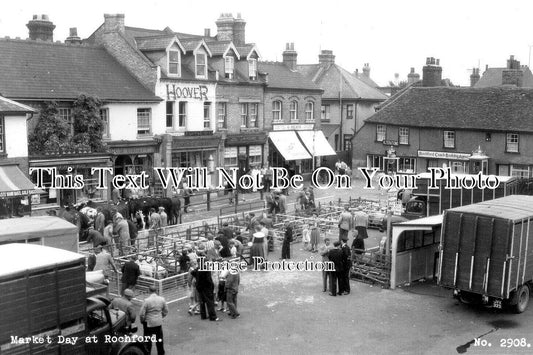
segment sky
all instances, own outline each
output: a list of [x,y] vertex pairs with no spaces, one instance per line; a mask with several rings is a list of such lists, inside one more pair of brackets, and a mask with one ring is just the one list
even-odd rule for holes
[[513,55],[524,65],[528,65],[533,44],[533,1],[520,0],[508,1],[449,0],[443,1],[351,0],[305,1],[273,0],[268,1],[214,0],[191,1],[173,0],[93,0],[86,2],[47,0],[4,1],[0,13],[0,37],[28,38],[26,25],[34,14],[47,14],[55,25],[54,40],[64,41],[71,27],[77,27],[79,36],[86,39],[104,21],[103,13],[124,13],[126,26],[161,29],[167,26],[177,32],[203,34],[205,28],[211,28],[211,34],[216,34],[215,22],[221,13],[240,13],[246,22],[246,41],[257,44],[263,60],[281,60],[286,43],[293,42],[297,52],[299,65],[317,63],[320,49],[331,49],[336,57],[336,62],[349,71],[361,70],[365,62],[371,66],[370,77],[380,85],[387,85],[398,72],[400,80],[405,80],[412,66],[420,75],[427,57],[439,58],[443,71],[443,78],[449,78],[453,84],[467,86],[472,67],[479,67],[482,74],[486,67],[504,67],[509,56]]

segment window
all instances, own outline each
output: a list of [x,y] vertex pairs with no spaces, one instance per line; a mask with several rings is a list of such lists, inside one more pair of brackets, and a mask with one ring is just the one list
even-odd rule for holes
[[344,145],[344,150],[347,151],[352,150],[352,141],[353,135],[345,134],[343,139]]
[[248,61],[249,67],[249,77],[251,80],[255,80],[257,77],[257,59],[251,59]]
[[2,116],[0,116],[0,151],[1,153],[5,153],[5,143],[4,117]]
[[234,75],[234,57],[232,56],[229,56],[225,57],[225,77],[229,79],[232,79]]
[[444,131],[444,148],[455,148],[455,131]]
[[368,155],[367,158],[367,167],[370,168],[376,168],[380,170],[383,170],[384,163],[383,156],[373,155]]
[[492,141],[491,140],[491,133],[489,132],[487,132],[485,137],[485,141],[488,142]]
[[218,102],[217,105],[218,109],[217,110],[217,127],[218,129],[222,129],[226,128],[226,112],[227,106],[226,102]]
[[272,111],[273,121],[282,121],[282,105],[281,101],[274,101],[272,107]]
[[416,171],[416,158],[400,158],[399,161],[398,172],[411,173],[417,172]]
[[248,150],[249,164],[251,166],[260,167],[262,164],[262,146],[260,145],[251,145]]
[[184,128],[186,126],[187,114],[187,102],[179,102],[178,122],[178,127]]
[[347,119],[353,119],[354,117],[354,108],[353,104],[347,104],[349,105],[345,105],[344,110],[345,108],[346,118]]
[[102,109],[101,108],[99,112],[100,114],[100,119],[102,120],[103,124],[103,137],[109,137],[110,133],[109,126],[109,110],[106,108]]
[[58,108],[58,114],[59,118],[63,120],[69,124],[70,125],[71,133],[72,135],[74,132],[73,121],[72,114],[72,110],[69,108]]
[[506,140],[506,152],[510,152],[515,153],[519,152],[519,134],[515,133],[507,133]]
[[308,101],[305,106],[305,113],[306,121],[314,121],[314,103],[310,101]]
[[244,103],[241,103],[241,127],[247,127],[248,121],[248,104]]
[[386,138],[386,126],[384,125],[379,125],[379,123],[376,127],[376,140],[379,142],[383,142]]
[[324,121],[329,121],[330,119],[330,105],[321,105],[321,120]]
[[225,147],[224,154],[224,167],[236,167],[238,164],[238,156],[237,147]]
[[168,73],[171,75],[179,76],[180,74],[180,52],[176,50],[169,50],[168,53]]
[[258,126],[258,119],[257,121],[258,115],[258,104],[256,103],[250,103],[249,106],[249,127],[254,128]]
[[400,145],[408,145],[409,143],[409,128],[401,127],[399,129],[399,140],[398,140]]
[[211,127],[211,102],[204,102],[204,106],[203,104],[204,110],[204,116],[203,120],[204,124],[204,129],[210,129]]
[[512,165],[511,166],[511,176],[517,177],[520,178],[529,178],[530,176],[530,170],[529,166],[525,165],[518,165],[514,164]]
[[196,63],[196,77],[206,78],[207,76],[207,59],[206,54],[202,53],[197,53],[195,57]]
[[166,127],[171,129],[172,127],[173,129],[174,113],[174,102],[172,101],[167,101],[166,104]]
[[290,115],[290,120],[293,121],[297,121],[298,119],[297,112],[298,114],[298,103],[295,101],[291,101],[290,103],[290,107],[289,111]]
[[151,109],[149,108],[141,108],[137,109],[137,134],[140,135],[149,135],[151,132]]

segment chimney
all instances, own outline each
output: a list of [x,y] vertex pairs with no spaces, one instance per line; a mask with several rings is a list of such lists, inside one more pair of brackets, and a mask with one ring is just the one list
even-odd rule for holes
[[65,43],[72,44],[81,44],[82,42],[81,38],[78,36],[76,27],[69,29],[69,36],[65,41]]
[[511,54],[510,59],[507,60],[507,69],[520,69],[520,63],[519,61],[514,59],[514,55],[512,55]]
[[233,41],[236,46],[241,46],[245,45],[245,30],[246,22],[241,18],[241,14],[239,12],[234,20],[233,25]]
[[415,72],[415,68],[413,67],[410,68],[410,72],[407,76],[407,79],[408,85],[412,84],[419,81],[420,80],[420,76],[419,74]]
[[470,87],[474,87],[479,80],[480,79],[479,68],[474,68],[472,69],[472,73],[470,76]]
[[514,69],[504,69],[502,73],[502,85],[512,85],[518,87],[522,87],[523,85],[523,71],[519,69],[518,70]]
[[205,28],[204,31],[204,37],[211,37],[210,29],[209,28]]
[[331,50],[322,50],[320,54],[319,55],[319,64],[324,65],[330,65],[335,63],[335,55],[333,55],[333,51]]
[[124,33],[125,29],[124,22],[124,14],[104,14],[104,32],[106,33],[115,32]]
[[370,68],[369,63],[365,63],[363,67],[363,75],[367,77],[368,78],[370,78]]
[[40,40],[44,41],[53,42],[53,32],[56,26],[49,20],[48,15],[33,15],[33,19],[28,22],[27,26],[29,30],[29,36],[31,40]]
[[234,19],[231,13],[222,13],[217,21],[215,22],[217,27],[217,40],[222,41],[233,41],[234,39],[233,29]]
[[423,68],[422,85],[425,87],[430,87],[441,86],[442,78],[442,67],[440,67],[440,63],[439,59],[431,57],[426,59],[426,64]]
[[294,43],[287,43],[286,46],[286,50],[282,53],[283,57],[283,62],[289,69],[293,71],[297,70],[297,53],[294,49]]

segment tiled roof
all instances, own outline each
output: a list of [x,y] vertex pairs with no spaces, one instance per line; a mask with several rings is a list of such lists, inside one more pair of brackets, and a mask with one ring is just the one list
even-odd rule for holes
[[[477,88],[481,88],[498,86],[502,86],[502,72],[508,68],[488,68],[483,74],[474,87]],[[518,69],[523,72],[523,82],[522,87],[533,88],[533,74],[529,68]]]
[[297,71],[293,71],[291,70],[281,62],[258,62],[258,71],[262,73],[268,73],[268,80],[267,87],[289,89],[322,90],[310,80]]
[[251,50],[255,47],[255,44],[247,44],[243,46],[236,46],[237,50],[241,56],[246,57],[250,54]]
[[233,42],[229,41],[208,41],[210,42],[206,42],[206,43],[210,50],[213,56],[214,55],[223,55],[226,51],[228,48],[228,46]]
[[98,47],[59,44],[39,41],[0,39],[0,93],[4,96],[14,99],[75,99],[81,93],[96,96],[103,100],[112,101],[159,101],[161,100],[143,86],[134,78],[102,48]]
[[381,101],[386,100],[388,97],[378,90],[359,79],[357,77],[336,64],[332,64],[326,67],[317,64],[313,65],[299,65],[298,68],[305,76],[313,81],[324,90],[323,99],[339,99],[339,91],[341,91],[341,96],[346,99],[361,99]]
[[139,37],[135,38],[137,45],[138,49],[142,51],[152,51],[165,50],[168,46],[172,40],[172,39],[176,37],[175,35],[157,35],[159,36]]
[[197,48],[199,44],[202,40],[201,38],[199,39],[195,38],[192,38],[188,39],[181,39],[180,41],[186,52],[192,51]]
[[358,72],[358,73],[353,74],[354,76],[368,85],[374,88],[376,88],[380,86],[372,80],[369,76],[367,76],[363,73]]
[[365,121],[369,123],[378,123],[416,127],[467,129],[476,129],[502,131],[526,131],[533,132],[533,89],[503,87],[483,88],[432,87],[410,87]]
[[35,110],[28,106],[19,103],[0,96],[0,113],[5,114],[12,114],[16,113],[18,114],[31,113],[36,112]]

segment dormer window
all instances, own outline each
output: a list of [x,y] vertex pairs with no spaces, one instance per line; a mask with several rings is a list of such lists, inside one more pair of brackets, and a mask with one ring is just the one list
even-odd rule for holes
[[196,67],[196,77],[199,78],[207,78],[207,55],[204,53],[198,53],[195,55]]
[[257,76],[257,59],[256,59],[253,58],[248,60],[249,68],[249,78],[252,80],[256,80]]
[[234,57],[232,56],[229,56],[225,57],[225,78],[232,79],[233,79],[234,75]]
[[180,76],[180,52],[176,50],[169,50],[168,53],[168,73],[169,75]]

